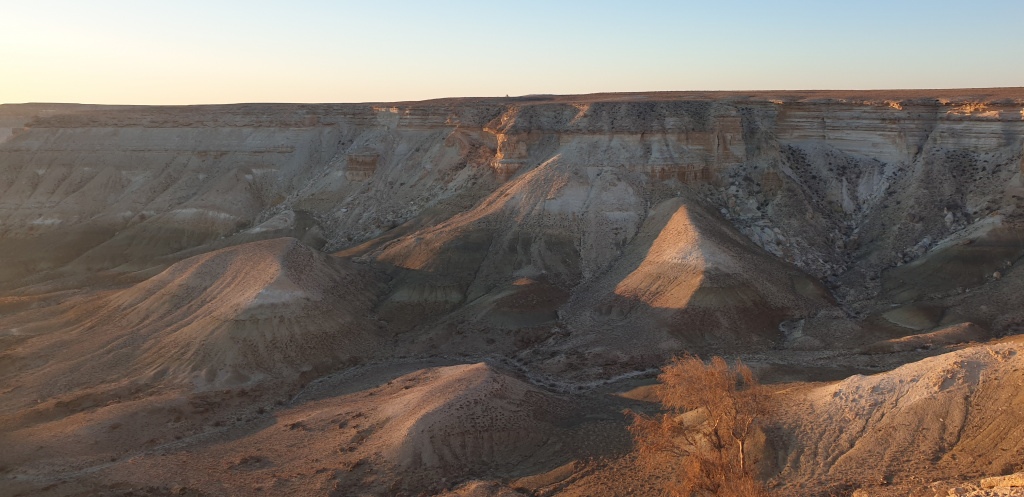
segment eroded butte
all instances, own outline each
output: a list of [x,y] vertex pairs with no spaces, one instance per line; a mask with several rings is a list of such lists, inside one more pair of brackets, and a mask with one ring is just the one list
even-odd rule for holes
[[655,412],[649,389],[659,367],[683,352],[741,358],[772,386],[785,414],[762,445],[758,469],[779,495],[946,495],[946,490],[1024,470],[1022,370],[1024,214],[1024,89],[607,94],[369,104],[133,107],[42,104],[0,105],[0,495],[657,495],[664,477],[633,466],[625,410]]

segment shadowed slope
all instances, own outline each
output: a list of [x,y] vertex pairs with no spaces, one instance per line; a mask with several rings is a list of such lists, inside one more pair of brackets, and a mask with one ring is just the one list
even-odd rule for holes
[[[288,495],[400,495],[438,492],[468,478],[508,475],[513,477],[548,471],[576,458],[599,455],[628,447],[628,438],[622,426],[579,416],[576,402],[548,393],[483,363],[429,368],[384,380],[355,391],[280,408],[258,423],[171,450],[155,450],[98,471],[97,486],[112,480],[142,487],[176,480],[200,493],[243,495],[257,488]],[[588,440],[602,434],[596,444]]]
[[[362,258],[386,264],[397,282],[380,312],[401,331],[421,327],[403,346],[413,350],[521,350],[549,338],[552,326],[565,326],[589,349],[613,346],[625,355],[611,360],[631,363],[641,355],[649,356],[650,365],[688,346],[731,343],[760,343],[777,336],[780,321],[811,316],[833,304],[826,290],[806,274],[762,250],[716,214],[710,214],[690,189],[645,210],[642,192],[643,178],[629,171],[579,164],[580,158],[558,156],[520,174],[472,209],[434,226],[421,228],[379,245]],[[424,317],[450,313],[436,322]]]
[[778,334],[778,323],[786,319],[809,316],[831,305],[827,292],[808,276],[768,254],[704,209],[698,202],[675,198],[663,202],[654,208],[636,237],[626,248],[623,255],[606,273],[579,289],[564,310],[564,320],[576,329],[593,330],[577,340],[611,346],[623,353],[671,354],[685,346],[735,342],[744,343],[771,338]]
[[473,365],[457,366],[422,372],[419,386],[393,398],[381,406],[382,414],[393,419],[386,434],[381,436],[382,450],[389,460],[406,469],[439,468],[460,471],[496,464],[511,468],[534,462],[546,451],[544,447],[556,439],[552,424],[565,407],[563,403],[533,387],[496,371],[482,363]]
[[[438,314],[466,304],[487,305],[526,288],[515,283],[525,278],[541,280],[562,293],[606,268],[634,234],[642,219],[643,207],[637,184],[639,177],[627,171],[581,165],[560,157],[555,157],[516,176],[473,208],[436,225],[422,228],[383,244],[362,257],[388,265],[396,280],[395,288],[381,312],[403,324],[410,315]],[[418,318],[407,325],[421,324]],[[487,314],[491,310],[485,309],[476,314]],[[552,311],[546,309],[545,320]]]
[[[289,377],[315,368],[332,367],[375,355],[382,341],[369,313],[381,288],[379,275],[345,261],[323,255],[293,239],[274,239],[228,248],[192,257],[133,287],[81,302],[70,302],[53,309],[30,311],[27,319],[51,314],[49,321],[29,327],[24,335],[34,335],[13,353],[22,358],[56,353],[55,361],[27,368],[25,384],[48,385],[55,395],[70,386],[88,386],[116,380],[190,382],[197,386],[238,385],[274,377]],[[69,327],[60,334],[51,332],[64,326]]]

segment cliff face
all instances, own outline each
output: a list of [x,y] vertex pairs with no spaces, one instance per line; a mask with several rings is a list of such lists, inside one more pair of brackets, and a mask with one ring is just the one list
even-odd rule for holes
[[743,357],[768,383],[781,382],[778,445],[753,443],[782,494],[851,490],[892,495],[961,486],[965,478],[1020,470],[1020,346],[1024,325],[1024,232],[1024,89],[986,90],[605,95],[449,100],[393,104],[116,107],[40,104],[0,106],[0,447],[0,474],[11,493],[32,494],[193,493],[384,494],[443,492],[454,482],[472,482],[450,494],[499,493],[498,480],[535,493],[575,495],[658,493],[631,454],[622,409],[650,410],[651,387],[636,385],[681,352]]
[[[645,349],[674,351],[685,345],[748,334],[780,342],[779,322],[813,318],[838,305],[829,315],[870,316],[883,307],[937,298],[961,298],[966,290],[994,283],[1024,252],[1021,236],[1024,96],[1007,89],[995,96],[923,95],[641,95],[492,100],[473,99],[374,105],[251,105],[195,107],[57,108],[0,107],[8,133],[0,145],[0,247],[6,260],[0,271],[0,287],[21,296],[81,286],[84,278],[136,282],[181,259],[221,247],[272,237],[293,236],[312,246],[379,266],[393,276],[392,290],[376,310],[398,330],[420,329],[413,342],[426,351],[467,332],[466,348],[515,347],[551,334],[489,336],[496,329],[605,329],[603,336],[630,336],[629,323],[641,318],[653,330]],[[663,229],[680,234],[678,256],[655,250]],[[997,310],[937,319],[973,319],[995,326]],[[689,283],[641,274],[656,267]],[[723,316],[738,312],[769,317],[741,322]],[[686,298],[671,288],[694,286]]]

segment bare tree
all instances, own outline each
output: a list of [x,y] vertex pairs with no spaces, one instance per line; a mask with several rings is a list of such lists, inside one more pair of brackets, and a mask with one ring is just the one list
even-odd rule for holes
[[749,442],[768,420],[772,405],[770,392],[760,384],[750,369],[739,361],[731,367],[720,357],[716,357],[706,364],[696,355],[688,355],[672,360],[659,377],[658,397],[666,412],[655,416],[635,414],[630,430],[634,438],[641,461],[664,472],[668,467],[673,479],[667,487],[673,494],[683,496],[767,496],[767,490],[752,468],[757,460],[748,460]]

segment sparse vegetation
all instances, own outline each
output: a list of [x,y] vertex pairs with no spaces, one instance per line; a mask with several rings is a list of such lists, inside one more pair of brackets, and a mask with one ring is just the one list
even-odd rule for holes
[[663,369],[657,394],[665,412],[655,416],[635,414],[630,430],[633,435],[641,464],[660,473],[668,472],[670,480],[666,486],[673,496],[752,496],[769,495],[765,486],[759,479],[754,468],[757,458],[749,444],[756,434],[762,434],[772,410],[770,392],[758,382],[751,369],[738,361],[731,367],[722,357],[715,357],[708,364],[693,354],[676,359]]

